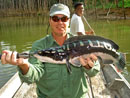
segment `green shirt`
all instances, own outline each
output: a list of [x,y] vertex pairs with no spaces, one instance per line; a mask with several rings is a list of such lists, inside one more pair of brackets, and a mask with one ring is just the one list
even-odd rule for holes
[[[69,74],[68,72],[65,64],[61,64],[43,63],[39,61],[39,60],[34,57],[30,57],[32,58],[29,58],[30,65],[28,73],[26,75],[22,75],[21,71],[19,69],[19,74],[21,79],[26,82],[28,83],[32,83],[35,82],[37,86],[37,90],[38,98],[86,98],[87,88],[86,72],[89,76],[93,76],[97,74],[98,71],[99,73],[100,67],[99,61],[95,62],[95,66],[89,70],[83,67],[76,67],[72,65],[71,64],[72,74]],[[51,34],[49,35],[46,36],[46,37],[39,40],[34,43],[30,52],[34,52],[34,51],[48,48],[58,46],[58,45],[54,39]],[[67,34],[68,39],[70,35],[71,34]]]

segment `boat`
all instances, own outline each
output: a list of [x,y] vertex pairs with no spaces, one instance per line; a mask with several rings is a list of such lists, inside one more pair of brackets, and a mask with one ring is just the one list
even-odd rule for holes
[[[92,77],[90,77],[86,76],[86,79],[88,79],[89,90],[88,94],[88,98],[130,98],[130,85],[126,79],[125,79],[121,73],[117,71],[114,65],[110,64],[111,65],[105,65],[105,66],[101,68],[101,70],[96,76]],[[21,81],[18,75],[18,73],[16,73],[0,90],[0,98],[37,98],[36,91],[36,87],[35,83],[33,84],[28,84]]]

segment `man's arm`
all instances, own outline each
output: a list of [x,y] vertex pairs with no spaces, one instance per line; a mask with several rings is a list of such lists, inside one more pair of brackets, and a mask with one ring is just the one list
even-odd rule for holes
[[22,58],[17,58],[17,52],[7,51],[9,50],[5,50],[1,53],[3,53],[1,59],[2,64],[9,64],[17,66],[21,69],[23,75],[24,75],[28,72],[29,68],[29,64],[27,60]]

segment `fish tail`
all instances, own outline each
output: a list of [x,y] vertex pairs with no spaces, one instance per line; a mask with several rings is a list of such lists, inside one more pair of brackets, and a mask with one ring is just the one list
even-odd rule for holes
[[124,53],[120,53],[119,58],[119,60],[116,64],[117,69],[119,70],[123,70],[125,68],[126,62],[126,57]]

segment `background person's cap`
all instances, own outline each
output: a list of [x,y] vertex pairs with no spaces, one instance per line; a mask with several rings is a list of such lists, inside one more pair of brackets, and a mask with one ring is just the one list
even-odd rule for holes
[[66,5],[62,4],[55,4],[51,7],[50,12],[50,16],[53,16],[57,14],[62,14],[68,17],[69,18],[70,17],[70,13],[69,9]]

